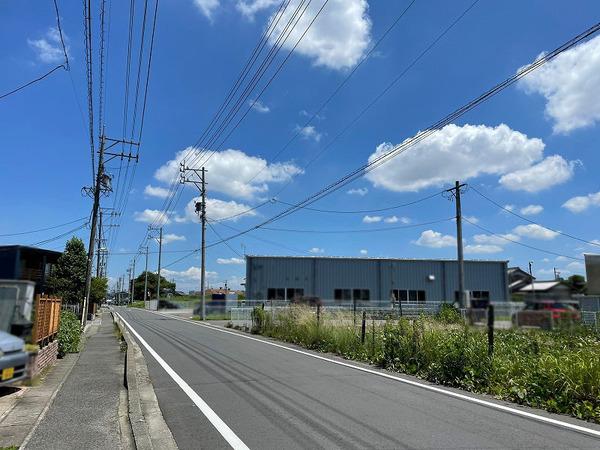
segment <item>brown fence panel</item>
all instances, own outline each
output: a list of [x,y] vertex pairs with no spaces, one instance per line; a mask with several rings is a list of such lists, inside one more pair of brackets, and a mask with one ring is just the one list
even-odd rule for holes
[[62,299],[37,294],[35,300],[35,317],[33,323],[33,342],[42,344],[46,341],[52,340],[58,332],[60,324],[60,315]]

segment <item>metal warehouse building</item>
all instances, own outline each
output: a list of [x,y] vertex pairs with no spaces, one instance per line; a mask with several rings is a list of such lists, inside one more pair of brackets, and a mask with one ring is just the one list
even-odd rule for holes
[[[290,300],[300,297],[317,297],[326,303],[332,303],[356,300],[362,302],[388,302],[396,300],[403,302],[454,302],[458,297],[458,265],[456,260],[329,257],[248,256],[246,258],[246,298],[258,300]],[[465,289],[470,291],[470,298],[500,302],[509,300],[506,261],[489,261],[469,260],[464,262],[465,272]]]

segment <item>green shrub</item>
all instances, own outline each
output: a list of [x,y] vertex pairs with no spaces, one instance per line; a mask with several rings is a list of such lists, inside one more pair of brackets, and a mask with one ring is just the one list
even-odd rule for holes
[[454,305],[447,303],[443,303],[440,308],[435,317],[439,321],[443,323],[450,324],[459,324],[464,322],[460,312]]
[[78,318],[72,311],[62,311],[61,314],[59,331],[57,337],[59,344],[58,348],[59,356],[62,357],[68,353],[75,353],[79,351],[79,347],[82,329]]
[[128,304],[128,307],[136,308],[140,308],[144,309],[145,307],[145,303],[142,299],[142,301],[135,301]]

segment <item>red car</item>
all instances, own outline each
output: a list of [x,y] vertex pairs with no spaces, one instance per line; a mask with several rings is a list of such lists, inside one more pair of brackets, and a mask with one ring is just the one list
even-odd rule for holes
[[552,318],[556,320],[563,319],[580,320],[581,316],[577,303],[572,303],[563,301],[547,300],[538,301],[527,303],[523,311],[552,311]]

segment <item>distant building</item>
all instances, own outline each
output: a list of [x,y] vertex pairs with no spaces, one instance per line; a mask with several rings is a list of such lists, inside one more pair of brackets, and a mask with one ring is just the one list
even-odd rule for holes
[[561,280],[553,280],[551,281],[535,281],[520,288],[517,293],[524,295],[524,300],[533,299],[570,299],[572,292],[571,288]]
[[[253,300],[291,300],[301,298],[318,298],[325,303],[332,304],[354,301],[363,303],[414,302],[453,302],[458,299],[458,264],[455,260],[328,257],[317,257],[246,256],[246,298]],[[465,287],[470,293],[471,299],[502,302],[509,300],[506,261],[480,261],[470,260],[465,262]]]
[[42,293],[46,291],[47,283],[47,279],[50,273],[52,265],[55,264],[62,253],[61,252],[19,245],[11,245],[7,246],[0,246],[0,279],[30,280],[36,282],[35,293]]
[[507,271],[508,281],[508,286],[510,294],[517,292],[526,285],[530,285],[535,279],[532,275],[518,267],[509,267]]

